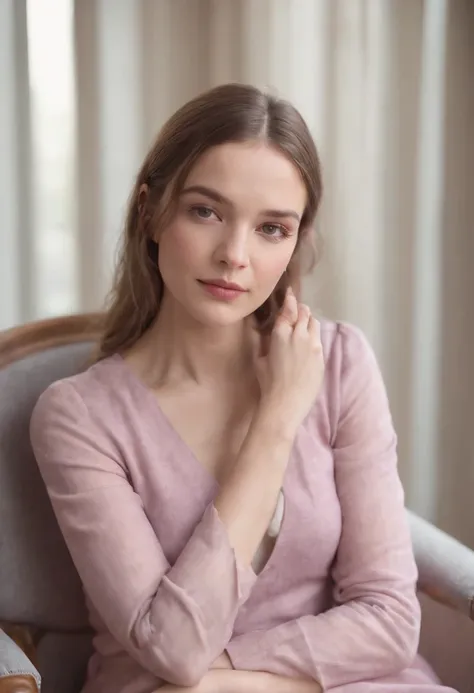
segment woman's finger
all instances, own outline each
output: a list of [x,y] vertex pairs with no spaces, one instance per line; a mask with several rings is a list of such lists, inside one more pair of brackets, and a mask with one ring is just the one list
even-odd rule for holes
[[321,345],[320,322],[316,320],[311,314],[308,326],[308,331],[312,341],[316,347]]
[[298,306],[298,322],[301,322],[307,329],[308,327],[311,316],[311,312],[309,308],[306,304],[300,303]]
[[304,304],[299,304],[298,309],[298,319],[294,329],[295,334],[299,334],[304,335],[308,333],[309,322],[311,318],[311,312],[308,306]]
[[298,318],[298,304],[295,296],[291,288],[289,288],[286,293],[284,302],[279,315],[277,319],[282,319],[292,326],[294,326]]

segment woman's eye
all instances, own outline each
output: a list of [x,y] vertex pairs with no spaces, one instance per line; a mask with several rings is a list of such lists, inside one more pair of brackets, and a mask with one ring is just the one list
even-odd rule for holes
[[202,219],[210,219],[214,214],[213,210],[205,206],[195,206],[191,208],[191,212],[196,216]]
[[264,224],[261,228],[265,235],[274,238],[280,238],[288,236],[287,230],[282,226],[278,224]]

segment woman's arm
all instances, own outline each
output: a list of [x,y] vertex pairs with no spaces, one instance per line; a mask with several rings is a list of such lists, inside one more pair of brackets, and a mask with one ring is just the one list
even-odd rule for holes
[[246,565],[250,564],[259,546],[274,513],[296,432],[309,411],[318,394],[324,376],[324,365],[319,326],[306,305],[298,304],[293,292],[289,289],[280,314],[272,330],[267,353],[262,354],[260,337],[256,339],[255,368],[260,387],[260,403],[240,452],[223,487],[215,500],[216,509],[228,531],[230,542],[240,560]]
[[[147,670],[166,681],[187,686],[197,683],[229,641],[238,609],[247,598],[256,578],[252,570],[236,557],[236,550],[230,543],[228,530],[213,504],[209,506],[173,567],[168,564],[156,535],[144,511],[141,500],[130,484],[124,464],[116,455],[111,442],[95,423],[79,393],[68,380],[52,385],[41,397],[34,411],[31,424],[32,445],[60,526],[88,596],[110,632]],[[242,466],[248,470],[250,459],[254,459],[253,480],[270,480],[262,494],[274,485],[275,499],[266,502],[269,523],[289,455],[291,441],[266,424],[263,416],[252,426],[242,450]],[[250,555],[255,538],[239,544],[239,533],[236,544]],[[256,518],[264,528],[265,517],[255,501]],[[231,519],[238,525],[240,514],[234,513]],[[222,501],[219,508],[225,514],[226,504]]]
[[316,362],[316,353],[320,353],[319,330],[305,309],[299,319],[297,306],[294,327],[282,313],[273,332],[268,357],[259,362],[262,390],[262,400],[229,477],[212,505],[208,508],[174,565],[168,564],[156,535],[144,511],[141,500],[130,484],[126,467],[108,435],[100,428],[71,380],[55,383],[40,398],[32,417],[31,436],[34,451],[63,534],[89,598],[110,632],[134,658],[153,674],[171,683],[188,686],[196,684],[229,642],[238,610],[249,594],[256,577],[249,565],[273,514],[297,427],[306,414],[321,382],[323,370],[322,358]]
[[341,325],[338,337],[341,360],[340,393],[331,393],[340,399],[340,415],[334,447],[335,478],[342,514],[342,533],[333,574],[335,585],[334,595],[337,606],[325,613],[315,616],[310,615],[266,631],[244,634],[229,642],[227,651],[236,669],[267,671],[293,677],[309,677],[321,682],[324,689],[391,674],[406,668],[415,656],[419,638],[420,612],[415,590],[416,571],[404,505],[403,493],[396,466],[396,441],[384,387],[374,355],[363,336],[353,328]]
[[155,693],[322,693],[321,687],[314,681],[298,679],[293,679],[264,672],[257,672],[226,670],[215,670],[207,673],[195,687],[179,687],[169,684],[158,689]]

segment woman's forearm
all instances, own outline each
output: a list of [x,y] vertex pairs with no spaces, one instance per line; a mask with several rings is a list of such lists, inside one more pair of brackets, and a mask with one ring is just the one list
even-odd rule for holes
[[[294,679],[264,672],[244,672],[249,675],[248,684],[248,688],[242,689],[242,693],[253,693],[254,690],[258,690],[259,693],[322,693],[322,688],[316,681],[307,679]],[[255,688],[255,684],[258,680],[252,676],[261,677],[258,681],[258,689]]]
[[316,681],[299,679],[293,679],[264,672],[242,671],[217,669],[209,671],[197,685],[191,688],[187,687],[178,687],[168,684],[161,688],[155,693],[324,693],[321,687]]
[[271,407],[260,407],[255,416],[233,467],[215,500],[215,506],[221,520],[226,527],[230,542],[238,558],[244,564],[249,566],[273,516],[291,451],[296,431],[291,426],[277,420]]
[[276,320],[265,349],[262,349],[261,338],[257,337],[254,368],[260,390],[260,403],[238,456],[226,481],[217,496],[215,506],[223,523],[226,527],[230,541],[236,555],[243,564],[250,565],[274,513],[296,432],[311,408],[320,390],[324,375],[324,363],[319,326],[311,315],[309,308],[298,303],[292,291],[288,290],[281,310]]

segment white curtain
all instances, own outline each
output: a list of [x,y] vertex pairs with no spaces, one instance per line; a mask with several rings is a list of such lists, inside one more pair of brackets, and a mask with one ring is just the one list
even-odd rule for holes
[[[6,156],[0,160],[0,191],[3,211],[0,264],[0,327],[60,312],[98,309],[109,282],[114,251],[134,173],[161,124],[184,100],[213,85],[232,80],[272,87],[299,107],[314,133],[324,166],[325,198],[319,223],[327,243],[321,267],[304,282],[305,299],[328,317],[352,321],[364,329],[376,349],[386,382],[399,437],[400,467],[409,505],[474,547],[474,447],[471,436],[474,381],[471,299],[474,295],[473,249],[474,193],[474,81],[470,72],[474,61],[474,4],[469,0],[94,0],[70,0],[70,12],[51,0],[0,0],[0,87],[0,136]],[[63,100],[57,97],[49,119],[42,99],[48,74],[52,93],[62,83]],[[49,137],[58,144],[56,158],[42,144],[41,118],[50,123]],[[61,171],[55,195],[48,196],[49,170]],[[55,44],[49,26],[62,21],[62,43]],[[50,60],[40,73],[46,35]]]

